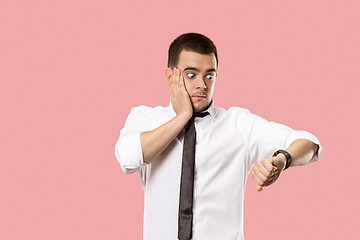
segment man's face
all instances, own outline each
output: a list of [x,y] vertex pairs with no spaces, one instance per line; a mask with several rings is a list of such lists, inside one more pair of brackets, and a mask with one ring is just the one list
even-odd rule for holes
[[200,54],[195,52],[182,50],[179,56],[179,61],[177,66],[181,71],[181,72],[184,77],[185,87],[191,98],[192,104],[195,112],[200,112],[208,106],[212,100],[215,83],[215,80],[217,76],[216,61],[215,55],[213,53],[209,54]]

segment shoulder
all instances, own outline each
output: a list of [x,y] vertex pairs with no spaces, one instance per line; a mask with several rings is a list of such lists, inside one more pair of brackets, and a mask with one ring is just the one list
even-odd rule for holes
[[218,116],[226,115],[227,116],[234,116],[241,117],[239,116],[246,117],[246,115],[250,115],[252,114],[249,109],[244,108],[240,107],[230,107],[229,109],[225,109],[220,107],[215,107],[215,111]]
[[153,107],[142,105],[141,105],[133,107],[130,111],[130,113],[139,114],[144,114],[148,116],[150,116],[163,113],[168,112],[170,111],[169,107],[157,106]]
[[167,111],[169,108],[169,106],[166,107],[162,106],[157,106],[153,107],[142,105],[138,105],[140,106],[133,107],[132,109],[140,110],[141,111],[156,112]]
[[238,126],[242,128],[244,127],[248,127],[248,125],[251,125],[256,122],[260,122],[266,120],[256,114],[252,113],[250,109],[234,106],[236,107],[231,107],[228,109],[220,108],[216,108],[216,113],[217,119],[221,120],[232,121],[236,122]]
[[241,114],[247,114],[251,113],[249,109],[235,106],[234,107],[230,107],[228,111],[232,113]]

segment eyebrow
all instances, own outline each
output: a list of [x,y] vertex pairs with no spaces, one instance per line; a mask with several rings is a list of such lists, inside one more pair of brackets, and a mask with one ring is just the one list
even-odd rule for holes
[[[194,67],[186,67],[183,71],[190,70],[197,71],[195,72],[200,72],[200,70],[198,68]],[[217,71],[213,68],[206,70],[206,72],[215,72]]]

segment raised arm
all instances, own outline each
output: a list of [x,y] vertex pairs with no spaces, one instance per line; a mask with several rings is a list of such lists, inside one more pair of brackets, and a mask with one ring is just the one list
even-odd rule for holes
[[[252,176],[257,184],[257,190],[262,191],[264,187],[268,186],[274,183],[279,177],[281,173],[284,169],[286,164],[286,158],[283,153],[279,153],[276,157],[266,158],[256,164],[252,172]],[[290,167],[297,166],[302,166],[310,163],[310,162],[314,157],[317,153],[319,149],[319,145],[312,142],[306,139],[296,139],[286,150],[290,155],[292,159]]]
[[239,124],[241,125],[242,133],[248,145],[249,155],[249,166],[254,166],[251,174],[257,184],[257,190],[259,191],[263,190],[263,188],[272,184],[278,179],[285,167],[286,161],[285,155],[280,153],[275,157],[271,157],[278,149],[286,150],[292,157],[291,167],[300,166],[319,161],[322,149],[319,140],[316,136],[306,131],[296,130],[282,124],[267,120],[248,111],[244,111],[242,115],[239,116]]
[[[292,163],[291,161],[290,167],[295,166],[300,166],[304,165],[309,164],[311,159],[316,155],[319,148],[319,145],[312,142],[306,139],[298,139],[293,142],[292,143],[286,150],[290,154],[292,158]],[[286,165],[286,160],[285,155],[280,153],[278,156],[283,160]]]
[[151,131],[141,133],[140,137],[141,141],[141,145],[143,154],[143,159],[145,163],[149,163],[168,146],[173,139],[178,135],[185,126],[188,121],[191,117],[193,112],[193,108],[191,102],[190,96],[186,90],[183,77],[179,69],[175,68],[172,70],[171,68],[167,68],[165,71],[166,78],[168,81],[171,97],[171,101],[173,108],[176,113],[176,117],[166,123],[155,129]]

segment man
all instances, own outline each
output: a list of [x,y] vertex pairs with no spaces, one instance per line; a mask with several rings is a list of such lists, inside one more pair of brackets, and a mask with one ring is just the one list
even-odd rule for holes
[[233,107],[228,110],[214,106],[213,93],[217,74],[218,60],[216,47],[210,39],[198,33],[187,33],[180,36],[171,43],[169,50],[168,67],[164,72],[170,88],[170,104],[166,107],[153,107],[140,106],[132,109],[121,132],[115,148],[116,157],[125,173],[139,172],[145,196],[143,239],[150,240],[194,239],[199,240],[236,240],[243,239],[243,208],[244,194],[247,176],[253,166],[252,176],[257,184],[257,190],[262,191],[264,187],[274,183],[286,167],[299,166],[318,161],[321,151],[321,146],[316,136],[304,131],[296,131],[284,125],[268,121],[243,108]]

